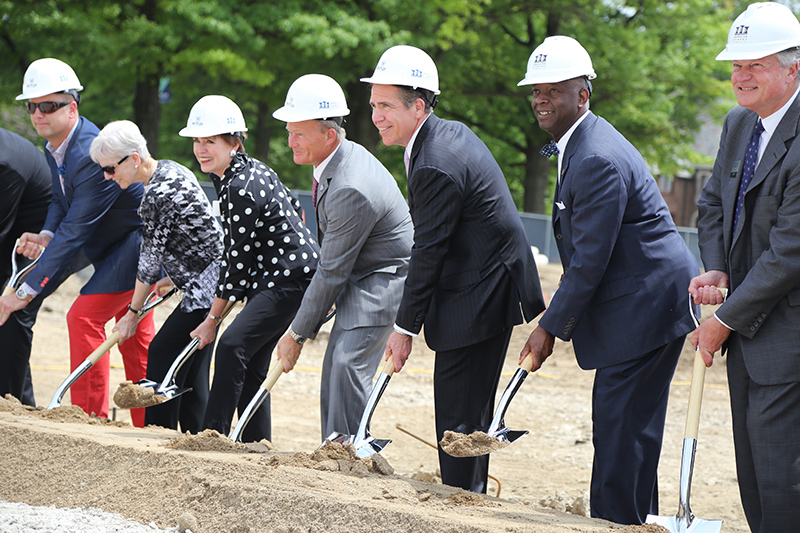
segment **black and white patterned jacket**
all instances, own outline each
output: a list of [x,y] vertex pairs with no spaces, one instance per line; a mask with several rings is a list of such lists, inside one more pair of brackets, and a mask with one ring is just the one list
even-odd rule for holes
[[151,285],[160,279],[162,266],[172,281],[183,293],[180,309],[186,312],[210,307],[214,297],[217,280],[219,276],[223,250],[222,229],[212,213],[211,205],[193,173],[185,167],[173,161],[161,160],[145,188],[142,201],[138,211],[144,226],[137,276],[140,281]]
[[237,153],[221,179],[214,174],[210,175],[219,197],[220,213],[223,221],[225,253],[217,291],[218,297],[233,301],[239,301],[251,295],[281,283],[301,277],[311,277],[316,269],[319,253],[319,248],[315,238],[302,221],[300,203],[279,179],[276,173],[263,163],[243,153]]

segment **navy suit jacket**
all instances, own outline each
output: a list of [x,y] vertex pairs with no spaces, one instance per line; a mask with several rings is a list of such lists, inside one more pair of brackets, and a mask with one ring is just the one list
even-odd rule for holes
[[528,240],[501,169],[484,143],[463,123],[443,120],[431,114],[421,127],[413,144],[409,168],[408,199],[414,227],[414,242],[409,270],[396,322],[399,327],[414,333],[419,332],[424,323],[426,343],[435,351],[452,350],[478,343],[500,333],[504,329],[535,317],[544,309],[538,273]]
[[61,173],[64,177],[63,192],[58,168],[49,150],[45,153],[52,175],[52,200],[43,229],[55,233],[38,263],[26,282],[35,290],[41,292],[49,281],[58,278],[82,249],[95,268],[94,276],[81,288],[81,294],[97,294],[119,292],[134,289],[142,229],[143,225],[137,211],[142,199],[143,185],[136,182],[123,191],[113,180],[105,180],[101,169],[89,156],[90,145],[99,132],[98,128],[85,118],[81,117],[67,149]]
[[579,365],[585,369],[601,368],[632,360],[692,331],[694,327],[688,308],[688,286],[691,278],[699,274],[697,262],[678,233],[655,181],[638,151],[606,121],[590,112],[570,137],[562,161],[561,184],[557,187],[552,219],[557,246],[565,272],[561,284],[539,324],[546,330],[565,341],[572,340]]

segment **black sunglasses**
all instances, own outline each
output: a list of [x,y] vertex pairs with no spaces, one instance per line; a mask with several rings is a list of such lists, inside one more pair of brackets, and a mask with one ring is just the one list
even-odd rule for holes
[[101,170],[105,173],[109,175],[114,175],[115,173],[116,167],[117,167],[125,161],[130,155],[130,154],[124,157],[118,161],[115,165],[111,166],[107,166],[101,167]]
[[37,107],[44,114],[50,114],[63,107],[69,105],[70,102],[48,101],[36,103],[32,102],[26,102],[25,107],[28,113],[32,115],[36,112]]

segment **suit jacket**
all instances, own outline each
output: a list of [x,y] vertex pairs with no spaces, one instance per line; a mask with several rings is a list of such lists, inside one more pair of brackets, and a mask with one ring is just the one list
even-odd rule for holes
[[401,297],[413,240],[413,229],[407,205],[393,177],[376,158],[360,145],[344,139],[320,176],[317,204],[318,238],[321,245],[320,261],[291,328],[299,334],[314,338],[332,304],[337,303],[337,325],[346,329],[368,326],[387,326],[393,323]]
[[414,244],[403,296],[396,321],[398,326],[412,333],[418,333],[424,324],[427,344],[435,351],[451,350],[478,343],[500,333],[504,329],[536,317],[544,308],[538,273],[528,240],[501,169],[484,143],[463,123],[443,120],[431,114],[419,130],[411,152],[408,185],[408,200],[414,227]]
[[[45,155],[51,171],[53,196],[43,229],[55,234],[26,283],[40,293],[49,281],[57,278],[70,264],[82,248],[95,269],[93,276],[81,289],[81,294],[98,294],[127,291],[134,289],[142,229],[142,223],[137,211],[142,198],[143,187],[141,183],[133,184],[123,191],[113,180],[105,180],[102,169],[89,158],[89,147],[100,130],[91,122],[81,116],[66,152],[63,166],[60,170],[48,150]],[[64,177],[62,190],[60,174]]]
[[0,128],[0,285],[10,276],[12,268],[8,258],[12,255],[16,239],[24,232],[39,232],[45,220],[51,196],[51,176],[44,154],[34,144],[20,136],[7,130]]
[[699,220],[698,225],[699,242],[703,263],[707,270],[722,270],[728,273],[732,291],[727,300],[717,311],[717,316],[740,336],[745,364],[752,379],[763,385],[781,384],[800,380],[800,337],[797,326],[800,320],[800,168],[800,143],[795,142],[800,128],[800,101],[795,99],[772,135],[745,194],[744,208],[734,235],[732,225],[734,207],[738,194],[745,150],[757,119],[756,113],[737,106],[727,114],[712,175],[698,199]]
[[557,187],[552,219],[557,246],[565,272],[561,283],[539,325],[563,340],[572,340],[579,365],[585,369],[601,368],[632,360],[694,330],[689,312],[688,287],[691,278],[699,274],[697,262],[678,233],[655,181],[637,150],[605,120],[590,113],[570,136],[562,161],[561,184]]

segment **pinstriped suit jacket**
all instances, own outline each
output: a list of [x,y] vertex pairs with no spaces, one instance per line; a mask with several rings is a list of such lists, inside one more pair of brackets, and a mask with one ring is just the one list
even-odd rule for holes
[[327,312],[335,301],[337,308],[337,325],[346,329],[369,326],[387,326],[393,323],[402,293],[403,281],[407,272],[413,237],[413,229],[407,205],[393,177],[376,158],[360,145],[344,139],[324,171],[319,182],[317,209],[318,231],[322,254],[315,274],[292,324],[292,330],[304,336],[314,338]]
[[699,219],[698,225],[699,243],[705,268],[725,271],[729,275],[732,293],[716,313],[722,321],[731,326],[740,337],[744,359],[750,376],[759,384],[772,385],[800,381],[800,221],[800,143],[796,140],[800,130],[800,100],[795,100],[771,137],[746,192],[744,208],[735,235],[732,226],[734,207],[737,198],[745,150],[757,118],[756,113],[741,107],[733,107],[726,118],[712,175],[698,199]]
[[451,350],[475,344],[498,334],[503,329],[533,318],[544,309],[538,273],[528,240],[501,169],[484,143],[466,125],[430,115],[419,131],[412,148],[408,186],[409,205],[414,223],[414,250],[396,325],[415,334],[424,326],[426,343],[435,351]]

